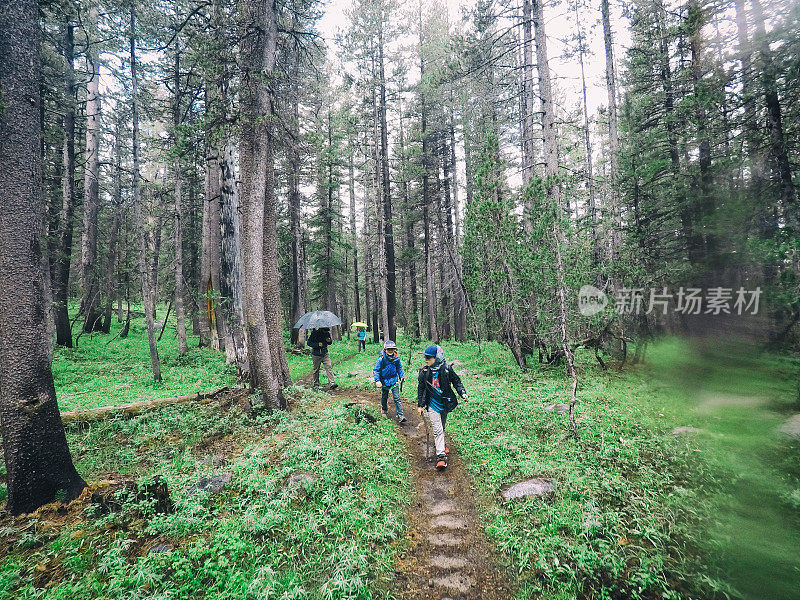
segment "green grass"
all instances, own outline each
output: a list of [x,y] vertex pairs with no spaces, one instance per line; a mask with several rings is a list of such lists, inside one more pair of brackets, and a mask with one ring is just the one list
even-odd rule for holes
[[[796,550],[800,545],[800,445],[775,433],[785,416],[797,408],[797,357],[747,354],[716,342],[715,351],[696,349],[683,340],[668,339],[651,346],[646,365],[602,372],[591,354],[577,353],[580,382],[577,415],[580,442],[571,439],[567,416],[542,411],[546,404],[568,402],[569,390],[563,367],[534,366],[522,375],[508,350],[494,343],[482,344],[443,342],[448,361],[462,360],[469,400],[452,413],[447,425],[454,447],[466,464],[482,499],[479,508],[488,534],[500,551],[521,598],[672,598],[751,597],[792,598],[800,580]],[[504,501],[499,492],[512,483],[538,476],[557,479],[556,492],[547,498]],[[377,348],[341,364],[340,386],[372,387],[366,379],[377,356]],[[401,336],[400,345],[407,378],[403,398],[412,408],[415,404],[417,369],[422,366],[421,343],[412,348]],[[714,406],[708,398],[730,395],[763,397],[764,402]],[[705,430],[697,435],[673,436],[675,426],[691,426]]]
[[[647,366],[619,372],[600,370],[590,355],[578,355],[580,382],[577,418],[581,440],[575,443],[569,435],[567,416],[541,411],[545,404],[569,401],[568,382],[562,370],[537,366],[523,377],[504,348],[488,343],[479,358],[474,344],[446,345],[451,358],[463,360],[470,374],[464,380],[472,399],[454,412],[447,424],[458,452],[463,456],[483,498],[482,514],[488,529],[518,580],[519,598],[701,598],[733,596],[791,598],[800,580],[796,550],[800,535],[797,506],[781,499],[800,496],[797,463],[798,447],[777,436],[775,428],[782,418],[775,406],[786,406],[796,395],[797,360],[766,355],[755,365],[720,359],[723,353],[701,358],[680,340],[669,340],[651,349]],[[771,398],[770,409],[754,410],[748,406],[709,412],[696,404],[699,383],[707,393],[723,383],[742,394],[759,392]],[[556,479],[557,487],[553,497],[506,502],[497,493],[505,486],[537,475]],[[684,424],[707,430],[697,438],[674,436],[671,429]],[[679,364],[677,359],[702,365],[693,387],[687,364]],[[758,496],[757,510],[735,514]]]
[[[112,317],[111,334],[82,334],[76,348],[56,347],[52,367],[59,408],[63,411],[115,405],[144,400],[203,392],[211,392],[236,383],[235,368],[226,364],[224,354],[209,348],[198,348],[197,337],[186,335],[190,351],[179,359],[174,317],[171,313],[164,335],[158,345],[161,362],[162,381],[156,384],[153,380],[144,317],[132,318],[129,335],[124,339],[112,339],[124,325]],[[166,306],[160,306],[156,318],[163,319],[166,312]],[[73,337],[77,336],[79,322],[77,322]]]
[[[371,408],[348,409],[323,394],[307,391],[293,402],[294,411],[251,417],[219,411],[217,405],[170,407],[131,419],[101,422],[84,431],[73,425],[66,430],[77,468],[90,482],[118,472],[142,484],[157,475],[167,482],[175,508],[174,514],[155,514],[149,504],[127,496],[121,512],[104,516],[93,514],[92,508],[61,527],[48,528],[48,515],[33,520],[24,530],[13,525],[0,532],[9,554],[0,562],[0,599],[165,598],[253,599],[270,598],[386,598],[392,581],[394,549],[405,530],[403,511],[408,497],[407,466],[391,423],[380,419],[374,425],[358,416]],[[186,489],[201,477],[224,471],[233,473],[233,481],[221,493],[189,495]],[[197,445],[204,440],[226,441],[237,446],[229,464],[216,468],[203,462],[218,449]],[[312,473],[318,479],[287,488],[287,477],[296,472]],[[147,549],[157,542],[167,542],[173,550],[148,555]]]
[[[800,578],[796,549],[800,543],[800,445],[775,433],[782,420],[798,409],[797,356],[756,353],[735,345],[694,346],[676,338],[650,345],[647,365],[602,372],[591,355],[579,353],[578,443],[570,437],[567,416],[541,411],[544,405],[568,400],[568,384],[563,367],[534,366],[523,375],[506,349],[495,343],[444,343],[448,361],[461,360],[469,398],[447,420],[453,448],[463,458],[479,495],[479,514],[521,599],[793,597]],[[310,393],[292,402],[293,412],[253,418],[218,412],[211,406],[170,407],[132,419],[94,423],[88,431],[69,426],[67,435],[79,470],[89,481],[117,473],[143,483],[158,474],[168,481],[177,509],[176,514],[136,516],[143,508],[132,505],[111,518],[86,515],[81,521],[51,532],[35,521],[24,531],[0,530],[11,550],[0,563],[0,598],[210,597],[363,598],[390,597],[393,548],[405,528],[401,511],[410,494],[402,445],[388,420],[371,426],[323,394]],[[109,336],[82,337],[78,350],[58,350],[54,368],[61,410],[212,390],[235,382],[221,352],[196,348],[178,365],[175,339],[169,328],[160,345],[166,381],[152,384],[146,340],[139,320],[128,339],[105,344]],[[241,451],[225,469],[236,475],[231,485],[219,495],[188,498],[186,487],[212,470],[196,445],[207,439],[233,439]],[[360,354],[354,337],[329,347],[339,386],[374,389],[369,377],[381,346],[372,343]],[[550,497],[505,502],[499,492],[506,486],[536,476],[555,478],[558,487]],[[412,344],[401,336],[398,343],[408,379],[402,395],[409,411],[416,403],[416,375],[425,343]],[[284,490],[285,477],[299,469],[320,475],[299,496]],[[311,356],[290,353],[287,357],[293,379],[311,371]],[[152,540],[168,540],[175,550],[147,556],[136,550]],[[58,566],[54,585],[44,590],[37,565]],[[686,425],[702,429],[701,434],[674,436],[671,428]]]

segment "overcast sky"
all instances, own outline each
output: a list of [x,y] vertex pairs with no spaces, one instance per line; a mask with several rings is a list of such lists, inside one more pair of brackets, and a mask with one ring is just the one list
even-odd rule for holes
[[[548,40],[548,49],[552,76],[556,79],[559,92],[568,104],[565,108],[572,109],[581,102],[580,81],[580,69],[577,57],[564,60],[565,40],[575,35],[574,0],[563,0],[559,2],[546,2],[544,7]],[[607,105],[607,94],[605,86],[605,53],[602,28],[600,21],[599,1],[590,0],[591,7],[581,7],[580,12],[581,24],[588,41],[591,54],[585,57],[589,113],[594,114],[600,106]],[[324,5],[324,14],[317,25],[333,55],[337,50],[334,34],[346,31],[350,26],[347,14],[353,4],[353,0],[328,0]],[[618,65],[629,43],[628,22],[621,16],[621,8],[616,0],[611,0],[612,28],[615,38],[615,57]],[[450,21],[453,25],[461,19],[462,8],[475,3],[468,0],[441,0],[447,7]]]

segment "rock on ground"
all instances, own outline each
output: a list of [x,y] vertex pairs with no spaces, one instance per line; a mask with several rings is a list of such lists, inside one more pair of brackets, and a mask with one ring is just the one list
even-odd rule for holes
[[232,474],[227,472],[216,476],[203,478],[191,486],[187,489],[188,495],[191,496],[201,491],[206,491],[210,493],[216,493],[225,488],[228,483],[232,480],[233,476]]
[[548,478],[536,478],[517,483],[501,493],[506,500],[518,498],[529,496],[537,496],[547,494],[555,490],[555,480]]
[[672,434],[676,435],[691,434],[697,434],[705,432],[701,429],[689,426],[680,426],[676,427],[672,430]]
[[780,431],[784,434],[795,439],[800,439],[800,414],[796,414],[791,417],[781,426]]

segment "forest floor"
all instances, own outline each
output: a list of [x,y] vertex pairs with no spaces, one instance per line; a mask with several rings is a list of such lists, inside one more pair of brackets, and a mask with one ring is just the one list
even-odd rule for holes
[[[354,338],[331,346],[339,388],[331,393],[306,386],[311,357],[292,353],[288,358],[295,385],[288,389],[291,410],[269,415],[253,397],[253,414],[239,412],[236,391],[207,402],[170,406],[139,415],[65,426],[76,467],[90,485],[89,493],[64,509],[57,502],[26,516],[0,518],[0,600],[38,598],[452,598],[671,598],[750,597],[793,598],[800,576],[796,548],[800,542],[800,442],[778,433],[783,423],[798,411],[796,356],[740,355],[727,348],[697,348],[681,340],[666,340],[648,349],[648,364],[603,371],[589,353],[577,353],[581,380],[577,412],[580,441],[571,439],[566,416],[548,408],[569,396],[563,369],[536,365],[522,374],[506,349],[494,343],[445,343],[448,361],[455,361],[470,396],[447,419],[451,466],[439,473],[425,457],[425,432],[414,409],[421,346],[400,338],[407,379],[403,397],[408,424],[380,417],[379,392],[369,378],[379,345],[356,355]],[[95,336],[96,357],[81,338],[80,351],[58,351],[59,373],[71,373],[69,380],[56,378],[58,395],[79,389],[83,365],[106,361],[103,369],[86,369],[82,408],[164,396],[214,391],[229,384],[223,361],[210,354],[197,383],[182,388],[180,371],[167,371],[163,389],[135,383],[103,352],[104,336]],[[534,476],[554,481],[555,490],[541,496],[505,500],[502,491]],[[147,349],[141,331],[126,343]],[[132,387],[119,402],[108,390]],[[0,511],[6,493],[0,464]]]

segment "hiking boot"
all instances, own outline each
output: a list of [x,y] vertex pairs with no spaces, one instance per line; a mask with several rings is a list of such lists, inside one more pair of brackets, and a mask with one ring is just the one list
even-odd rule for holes
[[407,422],[407,418],[402,414],[398,414],[400,415],[397,415],[397,420],[398,418],[399,423],[403,423]]
[[449,449],[446,445],[445,450],[445,454],[448,455],[449,455]]
[[388,417],[388,413],[387,411],[382,409],[381,411],[381,415],[384,417]]
[[330,386],[329,390],[334,390],[338,388],[339,387],[338,384],[334,383],[331,385]]
[[446,455],[442,455],[438,457],[438,461],[436,465],[437,470],[444,470],[447,466],[447,457]]

